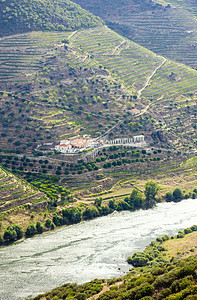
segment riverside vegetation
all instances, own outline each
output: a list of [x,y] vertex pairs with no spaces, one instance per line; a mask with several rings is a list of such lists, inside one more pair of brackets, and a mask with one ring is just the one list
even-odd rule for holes
[[[48,204],[46,203],[44,211],[39,213],[40,218],[36,218],[33,213],[30,214],[30,209],[34,202],[23,205],[25,198],[23,197],[20,201],[20,195],[17,201],[17,207],[1,214],[0,239],[0,244],[11,243],[23,237],[31,237],[36,234],[40,234],[47,230],[52,230],[57,226],[67,225],[79,223],[83,220],[87,220],[110,214],[114,211],[120,211],[127,210],[134,211],[138,209],[148,209],[153,207],[156,203],[161,201],[163,199],[157,196],[159,189],[158,184],[152,181],[146,181],[144,193],[141,192],[137,189],[133,189],[130,195],[116,200],[115,197],[104,202],[102,198],[95,198],[94,203],[89,205],[81,203],[75,203],[69,195],[69,191],[64,189],[60,186],[57,185],[53,186],[45,181],[45,184],[37,183],[41,191],[43,191],[52,198]],[[185,194],[177,187],[173,192],[167,192],[164,198],[167,202],[173,201],[177,202],[190,197],[197,198],[197,189],[193,190],[192,194]],[[10,218],[21,214],[23,210],[23,215],[27,215],[25,221],[21,221],[21,225],[14,225]],[[65,200],[65,196],[68,194],[67,201],[58,206],[56,195],[58,189],[60,190],[62,199]],[[11,185],[5,184],[5,188],[1,190],[8,192],[15,188]],[[30,220],[29,224],[26,223],[29,218]],[[73,202],[72,207],[68,204]],[[7,222],[11,223],[6,227]],[[64,206],[63,210],[60,206]]]
[[[70,284],[66,284],[61,287],[53,289],[52,291],[35,297],[34,300],[47,299],[45,300],[66,299],[132,299],[136,300],[140,299],[147,300],[159,299],[174,300],[179,300],[184,299],[191,300],[195,300],[197,292],[196,279],[197,258],[195,253],[196,251],[197,226],[193,225],[174,236],[170,237],[166,235],[151,242],[142,253],[136,252],[133,256],[128,258],[128,262],[133,264],[134,267],[123,277],[106,280],[95,280],[83,285]],[[176,241],[181,239],[183,243],[182,253],[179,252],[181,246]],[[176,255],[172,257],[171,248],[175,251]],[[92,294],[94,297],[90,298],[90,288]],[[99,288],[94,288],[96,284]],[[181,257],[186,254],[185,258]]]

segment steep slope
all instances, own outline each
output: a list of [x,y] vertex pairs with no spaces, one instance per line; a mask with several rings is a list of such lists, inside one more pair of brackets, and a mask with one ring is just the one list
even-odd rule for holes
[[162,4],[163,5],[168,5],[170,3],[173,7],[178,8],[184,9],[194,16],[196,17],[197,15],[197,8],[196,1],[194,0],[180,0],[182,1],[176,0],[170,0],[169,2],[164,0],[157,0],[157,2]]
[[18,178],[14,175],[11,172],[7,171],[0,166],[0,211],[1,213],[17,207],[25,205],[27,202],[30,206],[31,205],[30,203],[46,201],[47,199],[45,195],[36,189],[34,188],[24,180]]
[[197,68],[197,53],[196,49],[197,37],[196,1],[160,1],[156,2],[143,0],[139,1],[134,0],[130,1],[125,0],[120,2],[108,0],[108,1],[99,0],[97,1],[93,0],[89,1],[79,0],[74,1],[91,12],[103,18],[108,26],[132,40],[141,45],[159,54],[181,63]]
[[[172,133],[171,139],[177,146],[180,145],[180,141],[190,136],[195,145],[196,141],[195,126],[196,105],[197,95],[196,97],[197,85],[197,72],[194,70],[181,64],[176,63],[166,59],[142,47],[119,36],[114,32],[105,27],[101,29],[97,28],[78,32],[72,39],[73,45],[80,46],[85,50],[90,52],[94,59],[110,70],[124,83],[134,96],[131,102],[138,103],[142,102],[146,105],[146,109],[152,116],[155,129],[162,129]],[[186,128],[183,131],[183,119],[185,122]],[[110,49],[113,46],[112,39],[115,44],[114,50]]]
[[18,33],[27,32],[34,30],[56,30],[60,31],[91,27],[101,24],[102,22],[99,18],[94,16],[72,2],[68,0],[64,1],[60,0],[23,0],[15,1],[9,0],[3,1],[0,1],[0,37],[5,35],[9,35]]
[[[122,95],[129,95],[125,88],[103,68],[98,66],[92,67],[92,60],[88,54],[68,44],[61,43],[62,39],[73,39],[75,32],[65,33],[52,32],[48,33],[35,32],[15,37],[7,37],[0,41],[2,51],[1,62],[2,62],[0,74],[1,78],[0,107],[0,113],[2,117],[1,130],[1,149],[18,149],[29,152],[33,150],[41,143],[53,143],[62,136],[74,136],[80,133],[89,133],[94,136],[98,136],[117,123],[114,121],[117,120],[125,114],[126,105]],[[119,113],[118,117],[115,116]]]
[[[31,152],[41,143],[54,142],[61,137],[72,136],[84,131],[95,137],[105,133],[119,121],[125,121],[123,125],[117,127],[112,133],[116,136],[128,136],[136,132],[150,134],[154,131],[162,130],[169,134],[168,140],[180,148],[184,143],[187,148],[194,147],[196,142],[195,131],[196,96],[197,84],[197,72],[190,68],[166,59],[120,36],[108,28],[103,26],[90,29],[64,33],[43,33],[39,32],[12,37],[6,37],[0,41],[0,46],[2,50],[0,74],[1,78],[1,105],[0,112],[2,116],[1,131],[1,141],[2,149],[14,149]],[[138,119],[131,118],[130,108],[137,107],[141,111]],[[67,44],[62,43],[63,38],[67,40]],[[183,127],[183,119],[187,127]],[[173,111],[173,122],[171,115]]]

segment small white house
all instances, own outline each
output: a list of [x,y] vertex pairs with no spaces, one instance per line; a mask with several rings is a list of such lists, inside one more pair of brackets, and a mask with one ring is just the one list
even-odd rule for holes
[[56,145],[55,148],[55,150],[59,151],[63,153],[67,153],[71,151],[70,150],[72,149],[72,146],[67,144],[68,145],[64,144],[61,144],[60,142],[60,145]]

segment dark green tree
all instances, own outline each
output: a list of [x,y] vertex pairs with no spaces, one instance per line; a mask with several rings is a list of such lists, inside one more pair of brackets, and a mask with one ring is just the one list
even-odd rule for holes
[[28,238],[29,237],[35,235],[36,231],[36,227],[34,226],[35,225],[30,223],[27,228],[25,234]]
[[43,234],[44,228],[39,220],[36,224],[36,228],[38,233],[41,234],[42,232]]
[[84,220],[89,219],[91,219],[99,216],[99,212],[98,209],[94,206],[87,206],[83,212],[83,218]]
[[176,188],[173,192],[173,200],[176,202],[181,201],[184,197],[183,192],[178,188]]
[[133,189],[131,194],[130,197],[128,197],[127,201],[125,200],[130,206],[130,207],[132,210],[141,208],[143,204],[144,198],[143,200],[143,195],[139,190],[135,189]]
[[[67,208],[63,210],[62,209],[62,213],[65,223],[70,223],[72,224],[77,223],[81,221],[81,212],[79,208],[75,207],[70,207],[68,208]],[[67,219],[67,222],[66,221]]]
[[4,236],[3,237],[5,242],[9,242],[13,241],[17,239],[17,234],[15,230],[14,230],[12,226],[8,226],[4,233]]
[[152,181],[148,181],[145,186],[145,190],[144,193],[146,197],[145,202],[145,208],[150,208],[154,206],[155,202],[155,196],[156,196],[159,189],[159,188],[158,184]]
[[101,207],[102,202],[102,198],[100,197],[101,198],[97,198],[94,200],[94,204],[98,207],[96,208]]
[[169,202],[173,201],[173,194],[171,192],[167,192],[165,196],[166,200],[166,202]]

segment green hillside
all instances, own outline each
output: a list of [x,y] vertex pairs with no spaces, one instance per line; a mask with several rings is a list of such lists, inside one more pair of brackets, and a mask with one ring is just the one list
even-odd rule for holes
[[28,32],[34,30],[55,30],[60,31],[71,30],[90,27],[97,26],[103,22],[99,18],[94,16],[72,2],[68,0],[64,1],[60,0],[21,0],[17,1],[7,0],[0,0],[0,37],[7,35],[11,35],[24,32]]
[[[118,35],[106,27],[102,27],[78,32],[72,38],[72,44],[79,47],[90,53],[94,57],[95,65],[101,64],[108,69],[121,80],[128,89],[133,95],[137,95],[137,100],[131,100],[135,103],[146,103],[149,112],[156,121],[154,125],[156,129],[160,128],[168,132],[175,133],[172,139],[178,143],[187,136],[188,138],[188,133],[184,132],[182,123],[184,119],[191,136],[193,136],[194,143],[196,142],[195,137],[195,126],[197,78],[197,71],[178,63],[173,62],[150,51]],[[171,115],[173,111],[173,124]],[[175,127],[179,130],[174,130]]]
[[147,0],[138,1],[134,0],[130,1],[125,0],[120,2],[108,0],[108,1],[99,0],[97,1],[93,0],[89,1],[79,0],[74,0],[77,4],[104,19],[109,27],[139,44],[159,54],[181,63],[197,68],[197,18],[196,20],[197,10],[196,1],[179,1],[175,0],[167,1],[145,1]]

